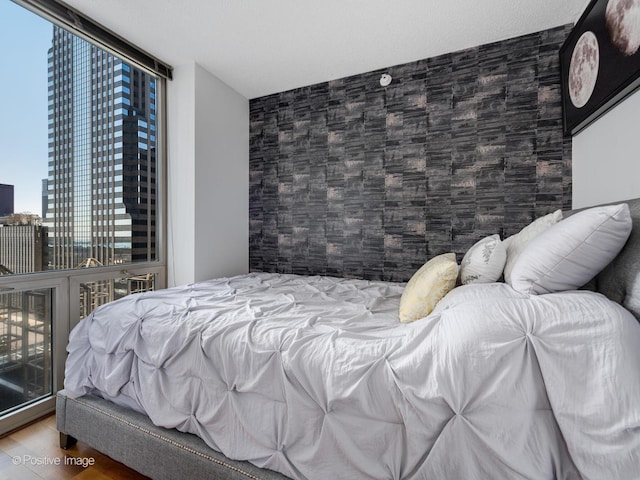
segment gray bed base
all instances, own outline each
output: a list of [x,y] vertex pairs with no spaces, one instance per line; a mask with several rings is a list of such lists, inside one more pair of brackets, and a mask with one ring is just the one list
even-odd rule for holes
[[56,416],[57,428],[60,433],[60,445],[63,449],[73,444],[76,439],[139,472],[154,479],[161,480],[192,479],[236,480],[286,480],[289,478],[273,471],[259,468],[247,462],[234,461],[208,447],[200,438],[194,435],[156,426],[144,415],[92,395],[88,395],[75,399],[69,398],[64,390],[57,393],[56,406]]
[[[186,478],[219,479],[247,479],[284,480],[288,478],[276,472],[258,468],[246,462],[233,461],[208,447],[202,440],[193,435],[154,426],[147,417],[94,396],[85,396],[78,399],[69,399],[63,390],[57,394],[57,427],[61,434],[61,446],[66,440],[65,435],[69,435],[122,463],[152,478],[169,480]],[[597,291],[627,308],[640,320],[640,198],[624,201],[629,205],[633,224],[632,233],[624,248],[612,262],[584,288]],[[569,216],[578,210],[564,213]]]

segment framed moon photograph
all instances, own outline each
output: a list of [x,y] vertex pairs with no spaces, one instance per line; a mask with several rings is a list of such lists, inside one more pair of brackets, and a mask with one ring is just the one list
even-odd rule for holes
[[640,0],[592,0],[560,49],[560,61],[562,85],[563,122],[565,134],[574,135],[618,103],[640,86]]

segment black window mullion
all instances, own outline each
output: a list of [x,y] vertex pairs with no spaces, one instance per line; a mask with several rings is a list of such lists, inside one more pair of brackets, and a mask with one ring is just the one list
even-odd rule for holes
[[54,0],[11,0],[23,6],[48,19],[58,23],[62,26],[96,44],[100,47],[108,50],[115,54],[140,65],[157,75],[170,80],[172,79],[172,67],[168,65],[130,43],[121,37],[100,25],[85,15],[64,3]]

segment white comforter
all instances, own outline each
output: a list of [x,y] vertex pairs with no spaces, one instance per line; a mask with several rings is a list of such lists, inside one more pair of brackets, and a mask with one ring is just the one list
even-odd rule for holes
[[71,396],[100,392],[104,397],[145,412],[155,424],[198,434],[212,447],[233,459],[245,460],[299,479],[549,479],[553,478],[640,479],[640,324],[623,308],[594,293],[579,291],[528,297],[503,284],[468,285],[449,292],[429,317],[410,324],[399,324],[397,314],[402,284],[289,275],[253,274],[127,297],[97,309],[74,329],[70,338],[65,387]]

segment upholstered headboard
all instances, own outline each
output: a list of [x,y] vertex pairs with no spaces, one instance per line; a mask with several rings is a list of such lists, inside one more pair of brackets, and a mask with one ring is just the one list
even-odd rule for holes
[[[622,305],[630,311],[640,320],[640,198],[630,200],[614,202],[610,204],[628,203],[633,223],[632,231],[628,240],[622,250],[614,260],[585,287],[602,293],[610,299]],[[574,210],[565,213],[565,217],[570,215],[580,210]]]

